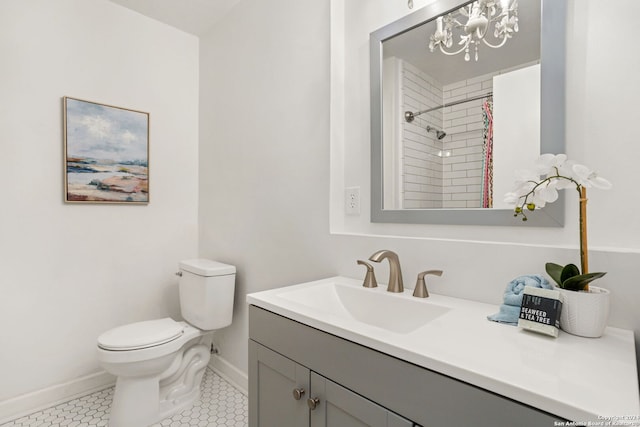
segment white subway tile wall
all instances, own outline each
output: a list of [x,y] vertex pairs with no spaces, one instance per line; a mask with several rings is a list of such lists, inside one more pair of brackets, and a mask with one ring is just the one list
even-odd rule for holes
[[[451,155],[443,159],[444,163],[443,178],[447,185],[447,191],[443,198],[443,208],[478,208],[482,206],[483,131],[484,125],[482,110],[483,100],[476,100],[448,107],[443,109],[443,126],[447,134],[444,145]],[[486,94],[492,90],[493,78],[497,73],[491,73],[443,86],[443,104]]]
[[[420,115],[411,123],[404,122],[402,136],[403,208],[472,208],[481,206],[481,188],[483,157],[483,127],[482,100],[475,100]],[[408,62],[402,61],[402,96],[403,110],[415,112],[440,106],[447,103],[485,94],[491,91],[494,73],[445,85],[444,86]],[[439,141],[435,132],[427,132],[426,126],[431,126],[439,130],[443,130],[448,134]]]
[[[404,209],[431,208],[478,208],[482,206],[483,132],[484,127],[483,110],[484,98],[436,110],[419,116],[411,123],[403,121],[402,133],[401,170],[403,176],[402,201]],[[443,85],[408,62],[401,61],[402,111],[417,112],[453,102],[483,95],[492,91],[494,76],[534,64],[528,63],[454,83]],[[439,141],[435,132],[426,132],[427,125],[446,132],[446,136]]]
[[[434,132],[427,132],[426,127],[431,126],[442,130],[443,115],[442,110],[436,110],[416,117],[412,124],[403,120],[402,137],[401,163],[403,182],[401,200],[405,209],[428,208],[437,208],[442,207],[443,193],[443,165],[441,159],[438,155],[442,150],[443,145]],[[406,61],[402,61],[402,111],[409,111],[416,112],[442,105],[442,85],[431,77]]]

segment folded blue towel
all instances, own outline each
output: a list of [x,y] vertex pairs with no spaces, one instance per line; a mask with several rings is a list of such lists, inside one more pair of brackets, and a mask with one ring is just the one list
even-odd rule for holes
[[514,325],[517,325],[518,320],[523,297],[523,291],[526,286],[549,289],[553,289],[553,287],[542,275],[530,275],[520,276],[511,281],[508,285],[504,294],[504,302],[500,307],[499,313],[487,316],[488,320]]

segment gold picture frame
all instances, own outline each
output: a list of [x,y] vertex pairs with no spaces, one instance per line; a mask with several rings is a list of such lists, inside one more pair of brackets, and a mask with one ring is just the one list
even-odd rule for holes
[[107,203],[130,204],[149,204],[149,113],[70,97],[63,97],[64,131],[64,202],[69,203]]

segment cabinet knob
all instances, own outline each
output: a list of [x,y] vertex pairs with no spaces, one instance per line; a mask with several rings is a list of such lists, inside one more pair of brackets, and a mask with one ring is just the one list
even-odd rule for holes
[[302,388],[297,388],[293,389],[293,398],[296,400],[300,400],[305,393],[305,390]]
[[307,401],[308,407],[312,410],[316,409],[316,408],[320,402],[319,398],[315,397],[317,398],[309,398]]

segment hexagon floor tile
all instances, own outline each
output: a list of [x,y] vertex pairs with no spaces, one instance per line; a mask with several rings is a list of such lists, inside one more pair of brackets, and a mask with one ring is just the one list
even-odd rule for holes
[[[152,427],[246,427],[248,423],[248,398],[208,368],[207,368],[203,379],[200,399],[191,407],[173,416],[153,425]],[[94,427],[107,426],[113,387],[91,394],[0,425],[0,427]]]

